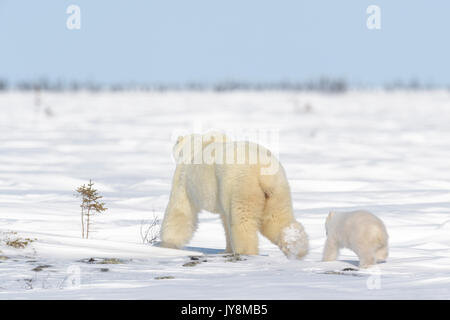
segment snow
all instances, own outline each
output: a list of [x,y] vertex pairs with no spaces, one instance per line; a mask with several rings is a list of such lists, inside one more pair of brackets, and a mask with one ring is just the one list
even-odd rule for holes
[[295,259],[299,253],[308,252],[308,240],[307,236],[304,231],[293,224],[289,225],[289,226],[282,230],[282,239],[286,242],[287,256],[290,259]]
[[[176,92],[154,93],[41,93],[42,106],[35,106],[33,93],[5,92],[0,97],[0,299],[450,299],[450,93],[445,91],[421,92],[387,92],[368,91],[331,95],[311,93],[265,92],[204,93]],[[151,220],[154,215],[161,219],[169,196],[171,180],[175,164],[171,157],[172,146],[177,136],[184,133],[212,130],[240,133],[259,129],[278,133],[278,139],[267,139],[262,143],[278,154],[290,182],[296,219],[304,225],[310,241],[310,253],[301,261],[287,259],[277,247],[260,237],[260,256],[247,256],[238,261],[219,253],[225,248],[225,237],[219,216],[205,212],[200,214],[199,228],[185,250],[166,249],[141,243],[140,229],[143,222]],[[325,220],[329,211],[349,211],[361,209],[370,210],[384,221],[389,234],[390,254],[386,262],[362,271],[341,271],[347,268],[357,269],[358,261],[354,252],[344,249],[336,262],[320,262],[325,236]],[[79,201],[74,195],[75,188],[93,179],[109,210],[94,218],[94,232],[91,239],[81,239]],[[5,244],[6,237],[30,238],[32,242],[24,249],[13,248]]]

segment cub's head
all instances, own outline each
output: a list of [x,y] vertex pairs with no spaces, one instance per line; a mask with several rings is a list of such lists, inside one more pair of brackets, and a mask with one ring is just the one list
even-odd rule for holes
[[192,159],[194,154],[202,151],[205,147],[214,142],[223,142],[227,141],[227,137],[223,133],[217,132],[211,132],[204,134],[191,134],[184,136],[179,136],[173,148],[173,157],[177,163],[184,162],[188,162]]

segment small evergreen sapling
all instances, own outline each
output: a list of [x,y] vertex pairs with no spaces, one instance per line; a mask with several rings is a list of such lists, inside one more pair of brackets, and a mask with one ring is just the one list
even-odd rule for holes
[[103,206],[106,204],[98,201],[104,197],[99,195],[97,190],[93,188],[94,183],[90,180],[87,186],[83,184],[81,187],[77,188],[77,197],[81,197],[82,201],[81,206],[81,217],[82,237],[87,239],[89,236],[90,227],[92,222],[91,217],[96,213],[100,213],[107,210],[107,208]]

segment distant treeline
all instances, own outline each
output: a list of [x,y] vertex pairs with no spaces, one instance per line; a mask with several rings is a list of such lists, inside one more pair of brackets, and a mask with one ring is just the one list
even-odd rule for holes
[[[333,93],[341,93],[345,92],[349,89],[379,89],[379,87],[357,86],[350,87],[346,80],[323,77],[321,79],[299,82],[286,81],[272,82],[266,82],[224,81],[213,84],[208,84],[192,82],[183,84],[149,84],[129,83],[103,84],[98,82],[88,81],[83,82],[73,81],[69,82],[61,81],[49,81],[45,79],[41,79],[36,81],[20,81],[10,85],[7,80],[0,80],[0,91],[12,90],[25,91],[33,91],[37,90],[58,92],[69,91],[89,91],[93,92],[108,91],[214,91],[218,92],[237,91],[310,91]],[[441,89],[445,87],[429,84],[425,84],[415,80],[405,82],[397,81],[384,85],[381,89],[390,90],[428,90]]]

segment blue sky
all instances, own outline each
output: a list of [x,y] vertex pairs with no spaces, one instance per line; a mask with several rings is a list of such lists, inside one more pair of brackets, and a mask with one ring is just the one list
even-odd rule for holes
[[[127,82],[148,83],[182,83],[190,81],[212,83],[224,80],[234,80],[266,82],[284,80],[299,81],[326,76],[346,78],[350,83],[379,85],[399,79],[406,81],[412,79],[444,85],[450,84],[450,1],[362,0],[317,0],[311,1],[289,0],[129,0],[125,1],[89,0],[58,1],[52,0],[0,0],[0,78],[15,82],[25,79],[38,79],[44,77],[50,80],[89,80],[107,83]],[[81,30],[66,29],[66,9],[71,3],[81,7]],[[366,26],[366,8],[373,3],[381,8],[381,30],[369,30]]]

